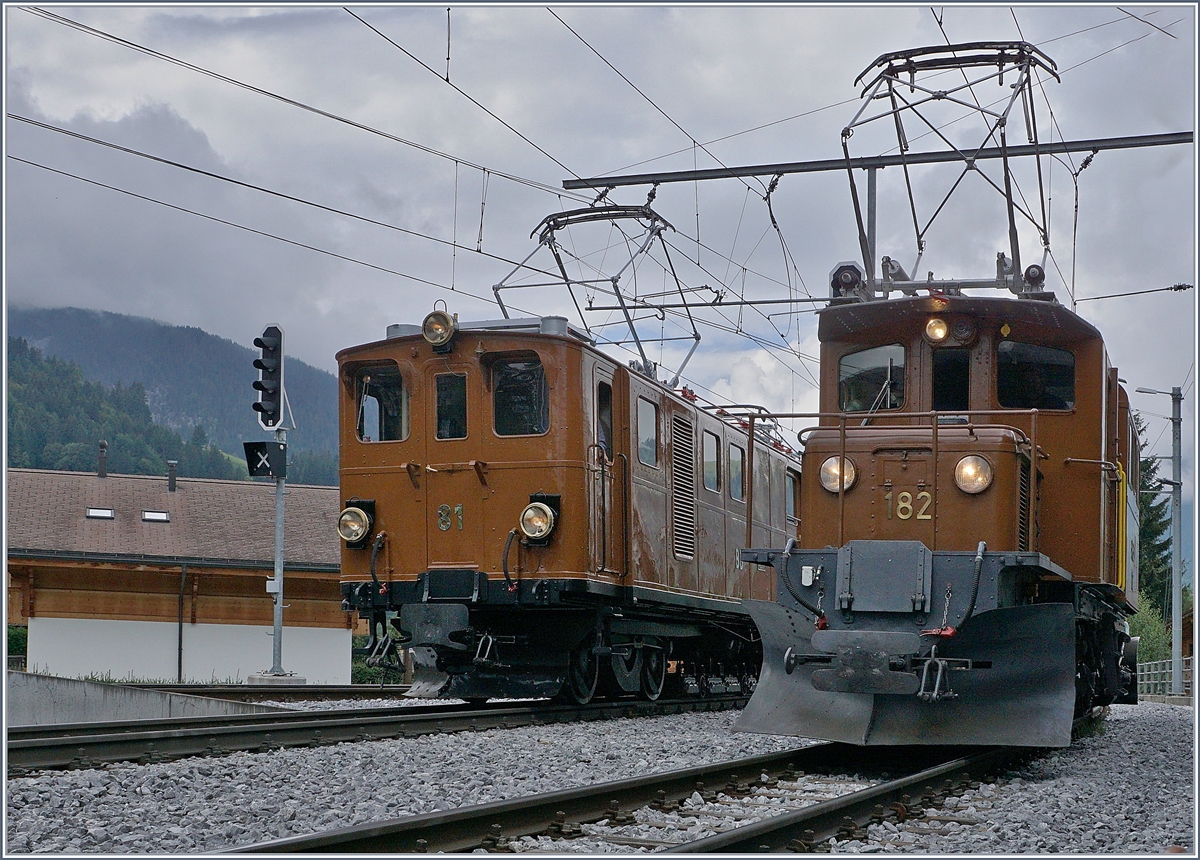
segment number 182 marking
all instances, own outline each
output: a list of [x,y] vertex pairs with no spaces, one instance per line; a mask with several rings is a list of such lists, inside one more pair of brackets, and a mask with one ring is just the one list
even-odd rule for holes
[[[896,495],[893,505],[893,494],[890,490],[884,497],[887,503],[887,515],[889,519],[893,519],[893,507],[896,519],[907,520],[914,516],[913,495],[907,491],[903,491]],[[916,520],[932,520],[932,515],[927,512],[932,502],[932,495],[926,491],[917,492],[916,499],[918,503],[923,501],[916,513]]]

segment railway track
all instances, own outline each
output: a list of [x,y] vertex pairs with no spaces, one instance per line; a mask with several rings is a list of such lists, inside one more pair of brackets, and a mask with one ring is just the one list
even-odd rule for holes
[[[864,748],[832,743],[821,743],[799,749],[443,812],[419,815],[243,846],[221,853],[458,853],[476,851],[507,852],[523,837],[537,837],[537,843],[523,842],[521,851],[578,853],[568,842],[585,839],[589,851],[608,845],[620,849],[641,848],[665,853],[809,851],[832,836],[846,838],[871,820],[904,820],[966,786],[972,774],[981,774],[1023,752],[997,748]],[[695,831],[713,833],[696,840]]]
[[33,770],[52,768],[87,768],[120,761],[157,762],[197,755],[222,755],[238,751],[266,751],[286,747],[314,747],[345,742],[417,736],[426,734],[629,717],[655,716],[693,711],[715,711],[743,707],[749,697],[733,695],[699,699],[646,701],[618,700],[579,706],[540,701],[505,704],[494,707],[450,704],[326,711],[292,711],[276,713],[8,727],[7,754],[9,776],[22,776]]
[[[446,811],[360,825],[233,848],[219,853],[419,853],[510,852],[521,839],[520,852],[580,853],[564,841],[587,840],[586,851],[642,849],[663,853],[723,853],[820,852],[829,838],[866,840],[866,825],[893,822],[895,827],[928,830],[929,825],[980,823],[942,808],[950,798],[980,786],[976,780],[1038,752],[1035,748],[989,747],[863,747],[823,742],[799,749]],[[1074,723],[1076,734],[1098,725],[1107,710],[1098,709]]]
[[217,684],[168,684],[134,683],[125,685],[137,688],[242,702],[307,700],[312,701],[387,698],[400,698],[409,690],[410,684],[390,685],[277,685]]

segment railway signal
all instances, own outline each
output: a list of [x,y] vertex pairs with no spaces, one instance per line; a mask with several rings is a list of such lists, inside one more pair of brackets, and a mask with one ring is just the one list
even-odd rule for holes
[[244,443],[249,475],[275,478],[274,576],[266,582],[266,591],[273,596],[273,656],[271,669],[249,677],[250,682],[278,683],[286,675],[293,683],[304,683],[302,679],[282,670],[282,647],[284,524],[284,504],[286,469],[286,428],[281,426],[283,409],[286,398],[283,379],[283,331],[278,325],[269,325],[252,343],[262,351],[252,364],[259,372],[259,377],[252,385],[259,393],[259,398],[252,406],[263,429],[274,431],[275,441]]
[[254,345],[260,348],[261,356],[253,361],[254,367],[259,370],[259,379],[253,382],[253,386],[259,393],[259,397],[252,407],[259,415],[258,420],[263,429],[270,430],[277,428],[282,419],[283,401],[283,332],[279,326],[271,325],[264,330],[261,336],[254,339]]

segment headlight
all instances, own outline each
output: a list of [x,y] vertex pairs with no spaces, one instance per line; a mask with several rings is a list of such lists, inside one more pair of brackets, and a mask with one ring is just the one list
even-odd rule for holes
[[972,494],[981,493],[990,486],[993,476],[992,468],[988,461],[979,455],[968,455],[961,458],[956,465],[954,475],[955,481],[958,487],[965,492]]
[[949,331],[947,324],[942,318],[932,318],[928,320],[925,329],[925,333],[928,339],[935,343],[939,343],[945,339]]
[[445,344],[452,338],[457,328],[456,319],[444,311],[436,310],[426,316],[422,324],[422,335],[431,345],[438,346]]
[[839,467],[839,457],[831,456],[824,461],[820,470],[820,482],[825,489],[832,493],[839,493],[839,480],[846,492],[854,485],[856,475],[856,469],[852,461],[848,458],[843,459],[844,469]]
[[520,529],[527,538],[537,540],[547,537],[555,527],[555,515],[552,509],[544,503],[535,502],[528,505],[523,511],[520,518]]
[[345,541],[352,543],[363,540],[369,532],[372,524],[371,518],[366,512],[359,508],[351,506],[341,512],[338,519],[337,530],[339,534]]

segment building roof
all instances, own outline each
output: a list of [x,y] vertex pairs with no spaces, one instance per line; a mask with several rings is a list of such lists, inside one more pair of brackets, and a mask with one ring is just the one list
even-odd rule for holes
[[[272,568],[274,556],[275,483],[178,478],[176,491],[169,491],[166,476],[109,475],[102,478],[95,473],[21,469],[7,469],[7,551],[9,557],[38,558],[66,557],[231,566]],[[340,508],[338,488],[287,484],[285,490],[285,567],[326,569],[339,566],[340,544],[335,525]],[[102,517],[88,517],[88,508],[99,509]]]

